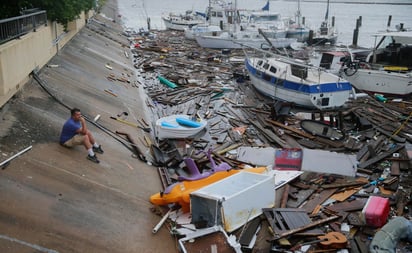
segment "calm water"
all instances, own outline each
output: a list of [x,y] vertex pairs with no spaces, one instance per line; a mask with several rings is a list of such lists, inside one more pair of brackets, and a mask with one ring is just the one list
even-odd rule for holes
[[[386,29],[389,15],[392,15],[391,27],[393,30],[396,24],[403,23],[405,27],[412,28],[412,5],[363,4],[354,4],[334,3],[330,5],[329,17],[335,16],[336,23],[339,33],[339,37],[338,42],[345,45],[352,44],[353,31],[355,28],[357,19],[362,15],[362,25],[359,36],[358,45],[369,47],[373,46],[375,37],[371,36],[374,32],[381,31]],[[208,5],[208,0],[118,0],[119,11],[122,16],[122,21],[125,27],[133,28],[137,30],[140,28],[147,28],[147,18],[149,17],[151,21],[151,28],[156,29],[166,29],[161,19],[161,14],[170,12],[183,13],[187,10],[204,11]],[[301,2],[301,13],[306,19],[307,25],[314,29],[318,27],[325,16],[326,10],[326,4],[314,2]],[[285,17],[294,17],[298,6],[297,2],[277,0],[270,2],[270,10],[281,13]],[[262,0],[237,0],[238,8],[259,9],[265,5],[266,1]]]

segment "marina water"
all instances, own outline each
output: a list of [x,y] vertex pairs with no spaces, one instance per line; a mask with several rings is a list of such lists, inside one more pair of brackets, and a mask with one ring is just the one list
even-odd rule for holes
[[[406,28],[412,28],[412,4],[385,4],[371,3],[375,0],[364,0],[361,2],[369,2],[372,4],[338,3],[331,1],[329,13],[329,18],[335,16],[335,24],[339,33],[338,44],[347,45],[351,45],[354,31],[357,20],[361,15],[362,19],[362,25],[359,30],[358,46],[373,47],[375,39],[372,34],[387,29],[388,17],[392,15],[391,29],[395,29],[395,25],[403,23]],[[162,13],[183,13],[188,10],[204,12],[208,6],[209,0],[118,0],[119,11],[124,27],[138,30],[141,28],[147,29],[147,20],[150,18],[151,29],[156,29],[163,30],[165,27],[161,19]],[[306,23],[310,28],[316,30],[324,19],[327,5],[325,1],[310,2],[301,0],[301,15],[305,17]],[[284,17],[294,17],[297,10],[298,2],[285,0],[270,1],[270,11],[279,12]],[[237,0],[237,7],[245,9],[261,9],[265,4],[266,0]],[[235,5],[235,0],[231,2]]]

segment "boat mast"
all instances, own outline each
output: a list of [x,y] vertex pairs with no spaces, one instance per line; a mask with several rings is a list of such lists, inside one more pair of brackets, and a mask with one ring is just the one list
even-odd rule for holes
[[234,33],[238,32],[237,31],[237,24],[238,20],[236,19],[240,18],[238,15],[237,0],[235,0],[234,17],[233,16],[234,20]]
[[206,15],[206,19],[208,22],[209,24],[210,22],[210,17],[212,2],[211,4],[212,0],[209,0],[209,4],[208,9]]
[[298,0],[298,6],[297,10],[296,15],[298,22],[298,27],[301,27],[301,15],[300,4],[300,0]]
[[329,9],[330,0],[327,0],[327,7],[325,17],[325,23],[327,24],[328,23]]

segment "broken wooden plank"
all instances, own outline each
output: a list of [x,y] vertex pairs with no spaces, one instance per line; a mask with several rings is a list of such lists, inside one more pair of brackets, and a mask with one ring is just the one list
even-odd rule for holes
[[297,129],[293,127],[287,126],[279,122],[273,120],[267,119],[266,121],[276,126],[286,129],[295,133],[305,138],[311,139],[315,139],[316,137],[305,132]]
[[280,147],[285,148],[287,148],[288,147],[285,141],[284,141],[272,132],[265,129],[257,122],[252,121],[250,120],[249,122],[262,133],[272,141],[275,143],[277,143]]
[[372,158],[358,165],[359,168],[365,168],[387,157],[398,151],[403,148],[404,148],[404,145],[396,145],[395,147],[387,151],[385,151],[381,153],[375,157]]
[[302,206],[301,207],[309,213],[312,213],[313,211],[316,207],[317,206],[321,204],[329,198],[336,190],[337,189],[328,189],[324,190],[310,199]]
[[278,235],[276,235],[269,239],[269,241],[275,241],[293,234],[303,231],[307,229],[312,228],[317,226],[331,221],[339,218],[341,216],[332,216],[324,219],[318,220],[307,225],[297,228],[293,229]]
[[338,203],[333,204],[326,207],[325,208],[334,212],[337,213],[341,211],[345,211],[345,212],[362,210],[367,201],[367,199],[365,198],[357,198],[356,200],[350,201],[346,201]]

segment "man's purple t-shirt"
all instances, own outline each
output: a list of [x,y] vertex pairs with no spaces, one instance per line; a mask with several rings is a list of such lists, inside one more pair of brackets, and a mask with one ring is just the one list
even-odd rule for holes
[[60,138],[60,143],[63,144],[77,134],[76,131],[81,128],[81,124],[80,121],[74,121],[73,118],[69,118],[63,126]]

